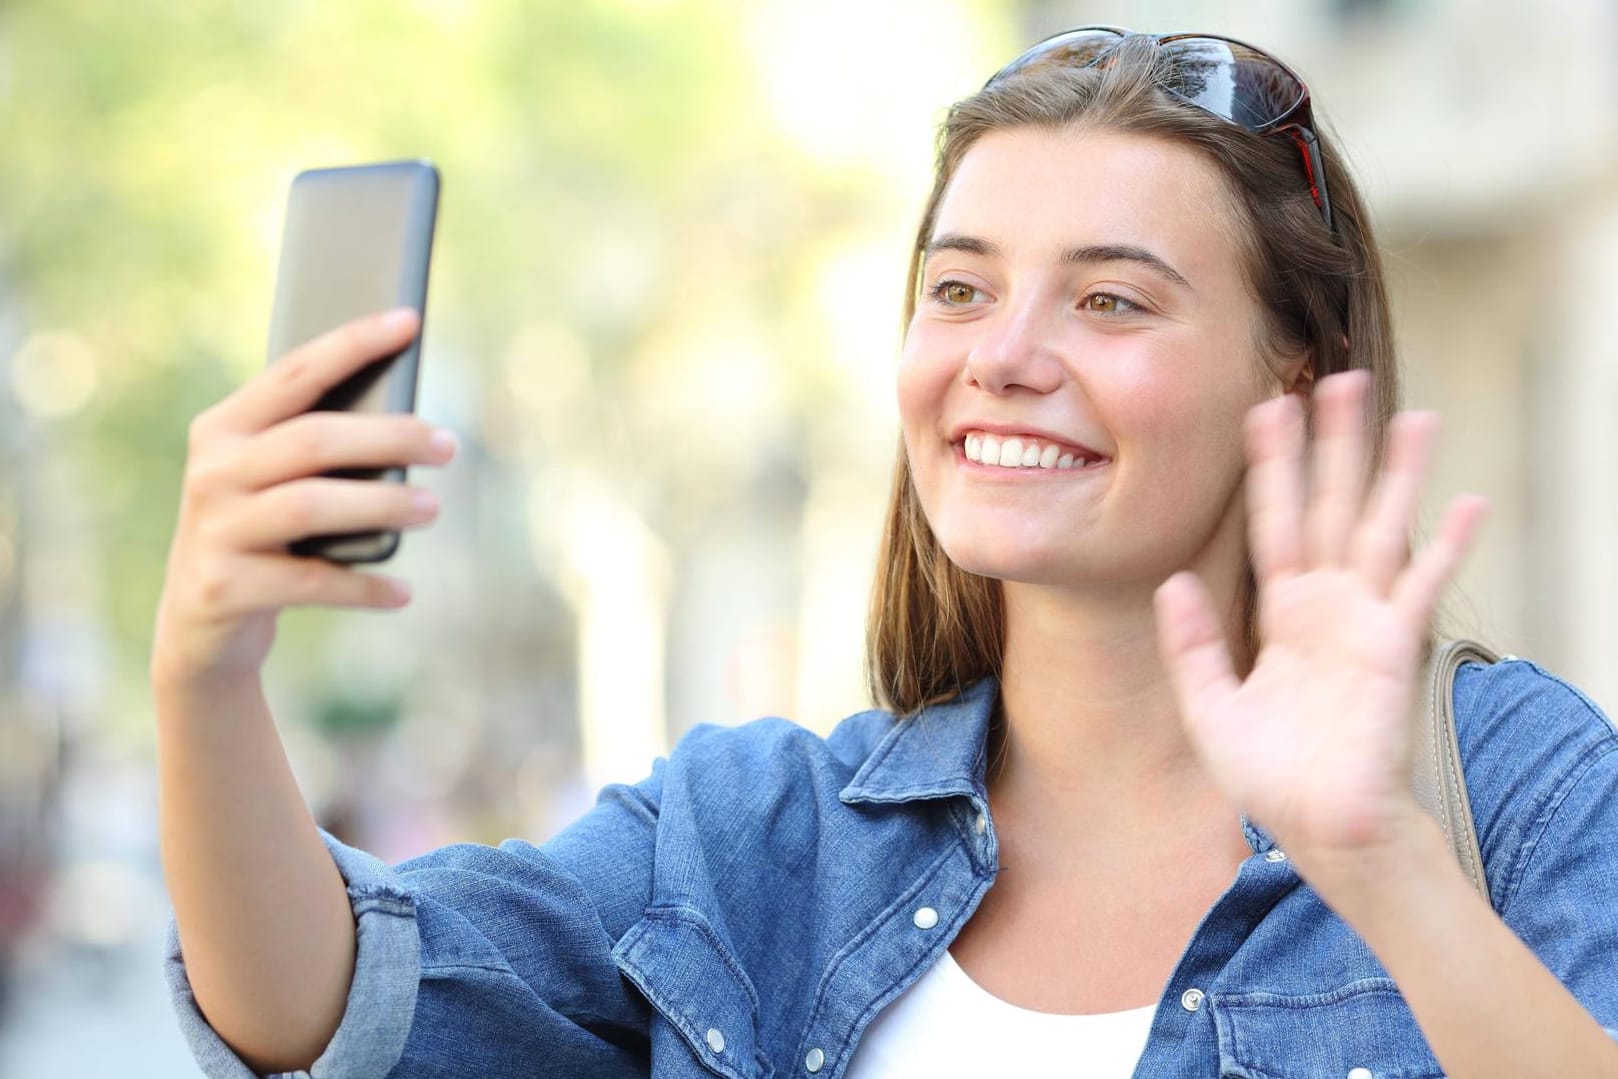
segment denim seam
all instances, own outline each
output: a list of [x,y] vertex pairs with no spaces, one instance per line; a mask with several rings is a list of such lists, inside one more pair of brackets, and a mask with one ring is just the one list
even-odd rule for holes
[[940,873],[954,852],[946,849],[930,864],[909,887],[879,912],[849,941],[830,957],[815,988],[810,1011],[799,1038],[799,1050],[819,1023],[827,990],[842,966],[891,919],[905,908],[908,902],[921,894],[927,884]]
[[[694,927],[708,942],[713,953],[723,962],[747,997],[749,1008],[749,1022],[752,1028],[752,1051],[753,1075],[768,1075],[774,1072],[763,1052],[759,1037],[760,1001],[750,980],[698,909],[683,905],[664,905],[646,908],[641,925],[647,921]],[[700,1048],[704,1035],[691,1024],[689,1015],[649,981],[643,981],[640,965],[632,961],[632,954],[645,946],[644,934],[622,955],[631,968],[622,972],[663,1018],[679,1031],[688,1047],[701,1065],[737,1079],[744,1075],[740,1068],[744,1060],[733,1066],[723,1058],[711,1061],[704,1058]]]
[[1594,771],[1599,762],[1618,750],[1618,740],[1603,740],[1591,744],[1573,761],[1559,779],[1540,800],[1526,836],[1519,846],[1506,879],[1505,891],[1500,904],[1500,914],[1503,919],[1523,880],[1545,834],[1549,829],[1558,811],[1581,782]]
[[654,921],[690,925],[696,928],[707,941],[746,993],[756,1023],[761,1004],[749,977],[698,909],[684,905],[661,905],[648,908],[643,916]]
[[625,784],[612,784],[602,794],[609,793],[627,809],[642,818],[643,822],[655,826],[658,822],[658,807],[654,806],[651,799],[635,785]]
[[352,888],[347,891],[356,917],[362,914],[373,913],[402,918],[414,918],[416,914],[416,906],[412,897],[380,892],[373,892]]
[[[858,1016],[853,1027],[863,1032],[876,1015],[885,1008],[899,994],[890,990],[892,997],[884,1002],[881,997]],[[950,922],[945,924],[946,935],[952,941],[962,927],[961,923],[968,913],[963,909]],[[906,971],[901,981],[908,979],[926,960],[923,959]],[[974,878],[981,884],[990,874],[974,872]],[[845,1038],[845,1042],[838,1050],[840,1057],[848,1051],[849,1047]],[[969,862],[975,864],[969,853],[968,858]]]
[[1263,992],[1209,994],[1214,1004],[1224,1009],[1267,1008],[1301,1009],[1335,1004],[1361,996],[1380,994],[1403,996],[1395,981],[1390,978],[1360,979],[1325,993],[1288,995]]
[[421,964],[421,973],[424,978],[431,974],[452,973],[462,971],[475,971],[503,975],[514,979],[525,985],[529,984],[509,966],[496,966],[487,964],[456,962],[434,962]]
[[1578,687],[1570,683],[1531,660],[1519,659],[1515,662],[1521,662],[1542,676],[1568,691],[1580,700],[1588,713],[1597,719],[1614,742],[1618,744],[1618,725],[1585,693]]
[[862,764],[858,771],[865,774],[867,778],[861,783],[862,787],[867,786],[869,774],[878,769],[881,765],[893,752],[901,738],[906,736],[905,732],[906,726],[905,719],[901,718],[896,720],[893,726],[878,743],[874,751]]

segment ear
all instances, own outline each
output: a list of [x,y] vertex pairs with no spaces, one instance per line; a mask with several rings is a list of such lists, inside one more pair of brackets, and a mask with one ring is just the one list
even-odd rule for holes
[[1307,350],[1287,360],[1281,370],[1281,386],[1284,392],[1298,394],[1307,401],[1312,395],[1315,378],[1312,352]]
[[1315,381],[1314,366],[1311,356],[1306,356],[1299,364],[1288,387],[1289,392],[1296,393],[1306,398],[1312,396]]

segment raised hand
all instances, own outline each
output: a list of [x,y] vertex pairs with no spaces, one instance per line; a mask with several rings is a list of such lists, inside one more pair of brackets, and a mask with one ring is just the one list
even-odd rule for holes
[[1474,539],[1487,507],[1480,497],[1461,497],[1451,502],[1432,541],[1412,555],[1408,541],[1439,420],[1434,413],[1402,412],[1390,424],[1385,464],[1373,478],[1364,416],[1369,376],[1359,370],[1322,379],[1315,389],[1316,438],[1307,468],[1304,413],[1296,395],[1284,395],[1253,408],[1247,420],[1249,537],[1258,590],[1259,652],[1245,680],[1236,674],[1220,620],[1201,581],[1188,571],[1169,578],[1155,595],[1160,647],[1174,686],[1183,723],[1204,765],[1229,799],[1271,833],[1307,877],[1312,866],[1337,865],[1390,846],[1420,817],[1410,786],[1410,717],[1425,641],[1435,605]]

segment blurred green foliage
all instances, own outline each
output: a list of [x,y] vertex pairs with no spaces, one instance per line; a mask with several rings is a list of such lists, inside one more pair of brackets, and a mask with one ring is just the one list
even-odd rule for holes
[[746,6],[734,3],[524,0],[246,4],[14,0],[0,9],[0,64],[9,100],[0,116],[0,283],[21,310],[25,330],[65,330],[77,336],[93,359],[95,390],[81,409],[39,421],[38,441],[70,466],[101,566],[118,685],[141,686],[191,418],[260,368],[286,184],[300,168],[403,157],[432,158],[445,176],[427,328],[427,363],[453,358],[494,398],[515,333],[527,323],[564,324],[583,342],[590,404],[550,416],[556,441],[623,466],[649,518],[671,530],[715,492],[699,473],[682,473],[664,450],[687,420],[655,405],[692,376],[673,367],[681,353],[651,344],[700,334],[704,323],[763,306],[781,314],[759,341],[790,385],[783,428],[836,398],[821,355],[826,346],[807,276],[814,254],[861,227],[858,176],[814,166],[770,126],[747,64]]

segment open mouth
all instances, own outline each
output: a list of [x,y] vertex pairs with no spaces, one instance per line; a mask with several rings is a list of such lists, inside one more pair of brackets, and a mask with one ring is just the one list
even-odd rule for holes
[[969,430],[960,445],[967,460],[980,465],[1009,470],[1040,471],[1080,470],[1104,464],[1108,458],[1092,454],[1079,448],[1031,436],[1004,436]]

